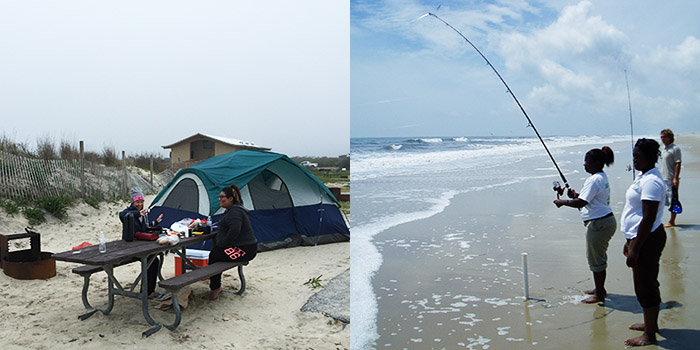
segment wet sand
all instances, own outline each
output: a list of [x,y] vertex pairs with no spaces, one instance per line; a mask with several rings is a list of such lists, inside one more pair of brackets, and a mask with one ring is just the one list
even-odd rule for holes
[[[381,233],[374,240],[383,257],[383,264],[373,280],[379,308],[377,349],[447,348],[496,349],[521,348],[557,349],[565,348],[616,349],[624,347],[624,340],[641,334],[626,327],[642,320],[642,312],[633,291],[631,270],[626,267],[622,249],[625,237],[618,231],[610,242],[606,287],[609,295],[604,306],[583,304],[584,291],[593,287],[592,275],[587,266],[585,255],[585,229],[576,210],[571,208],[557,208],[551,203],[556,197],[551,189],[552,177],[544,177],[509,186],[458,195],[444,211],[429,218],[397,226]],[[663,302],[659,320],[660,332],[658,346],[649,346],[644,349],[692,349],[700,342],[700,241],[700,166],[700,136],[682,135],[676,138],[683,151],[680,196],[685,211],[677,217],[678,227],[667,229],[668,240],[663,253],[659,278]],[[617,164],[607,170],[612,190],[612,206],[618,223],[624,202],[624,194],[631,181],[631,174],[625,170],[630,158],[628,149],[616,149]],[[522,252],[528,253],[529,293],[532,300],[523,301]],[[567,176],[570,184],[579,191],[586,175],[581,166],[578,173]],[[572,150],[572,157],[582,164],[584,149]]]

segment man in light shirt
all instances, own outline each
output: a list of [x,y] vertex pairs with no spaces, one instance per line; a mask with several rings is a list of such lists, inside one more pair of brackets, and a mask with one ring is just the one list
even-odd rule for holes
[[[669,206],[671,202],[674,189],[677,195],[679,184],[679,176],[681,168],[681,151],[679,147],[674,144],[674,133],[669,129],[665,129],[660,132],[661,140],[665,147],[661,150],[661,169],[662,175],[667,187],[667,193],[665,205]],[[669,223],[664,224],[664,227],[671,227],[676,225],[675,220],[677,214],[671,211]]]

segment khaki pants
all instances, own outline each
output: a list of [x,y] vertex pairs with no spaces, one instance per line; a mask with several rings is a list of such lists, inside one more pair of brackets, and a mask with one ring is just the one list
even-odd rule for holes
[[589,267],[592,272],[597,272],[604,271],[607,267],[607,251],[610,239],[611,239],[615,232],[617,225],[615,217],[612,215],[607,217],[589,220],[584,224],[587,228],[586,239],[587,246],[586,253]]

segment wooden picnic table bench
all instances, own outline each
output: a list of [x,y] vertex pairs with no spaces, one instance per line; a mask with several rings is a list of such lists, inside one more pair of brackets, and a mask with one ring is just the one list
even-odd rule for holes
[[[56,260],[83,264],[86,265],[74,268],[73,272],[83,277],[85,281],[83,288],[83,303],[90,311],[78,317],[83,321],[99,311],[105,315],[110,313],[114,305],[114,296],[119,295],[134,298],[141,300],[142,312],[144,317],[149,324],[156,326],[143,333],[149,336],[163,326],[173,331],[177,324],[163,324],[155,320],[150,316],[148,308],[148,294],[147,287],[148,267],[154,262],[157,255],[162,256],[166,251],[171,251],[182,257],[183,270],[186,266],[195,267],[186,257],[185,246],[211,239],[216,236],[216,231],[210,233],[192,237],[181,238],[178,243],[161,245],[154,241],[145,241],[137,240],[128,242],[120,240],[106,243],[106,253],[100,253],[97,246],[90,246],[51,255]],[[107,273],[107,304],[105,308],[98,309],[91,306],[87,299],[87,292],[90,275],[103,270]],[[114,274],[114,267],[140,260],[141,273],[132,284],[130,290],[124,289]],[[179,304],[175,302],[174,307],[176,314],[176,319],[178,323],[181,316]],[[134,289],[140,284],[140,292]],[[222,268],[218,266],[211,269]]]
[[[245,278],[243,272],[243,266],[248,265],[248,261],[241,262],[218,262],[202,267],[192,265],[192,270],[182,274],[159,282],[159,286],[171,293],[171,298],[176,315],[175,321],[165,327],[172,330],[178,326],[181,320],[181,312],[178,300],[178,294],[180,289],[188,285],[206,278],[233,268],[238,266],[238,272],[241,283],[241,288],[235,293],[241,295],[245,292],[246,284]],[[156,324],[152,328],[145,331],[143,335],[148,336],[158,331],[163,324]]]
[[[93,309],[94,307],[90,305],[87,297],[87,293],[89,288],[90,280],[91,275],[104,270],[103,266],[97,265],[82,265],[72,269],[72,273],[78,274],[84,278],[84,281],[82,293],[82,300],[84,305],[86,309]],[[127,260],[114,265],[114,267],[120,266],[140,261],[139,258],[134,257],[134,258]],[[136,283],[131,287],[132,292],[137,284]],[[161,267],[162,265],[162,258],[161,260]],[[159,269],[159,275],[160,273],[160,267]]]
[[203,279],[207,278],[235,267],[238,267],[238,272],[241,282],[241,287],[237,293],[235,294],[242,295],[245,290],[246,284],[243,272],[243,266],[248,265],[248,261],[243,262],[218,262],[189,271],[185,273],[159,282],[159,286],[169,291],[174,291],[176,292],[183,287]]

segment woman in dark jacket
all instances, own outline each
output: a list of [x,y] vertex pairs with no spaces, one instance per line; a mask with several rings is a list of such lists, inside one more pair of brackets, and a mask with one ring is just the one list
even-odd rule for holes
[[[144,209],[144,202],[145,198],[142,191],[139,187],[133,187],[130,191],[131,205],[119,213],[119,218],[123,223],[127,215],[132,215],[134,218],[134,232],[147,232],[148,223],[146,218],[149,210]],[[160,296],[160,293],[155,292],[157,277],[160,267],[160,262],[158,258],[154,258],[148,269],[147,287],[149,298],[156,298]],[[155,221],[156,224],[160,223],[163,217],[162,213]],[[121,239],[125,239],[124,235]]]
[[[244,208],[240,190],[237,185],[234,184],[229,187],[222,188],[219,198],[220,206],[226,209],[218,224],[217,234],[215,238],[215,242],[209,256],[209,264],[217,262],[244,261],[250,261],[257,255],[257,240],[253,234],[253,231],[248,218],[248,211]],[[209,299],[214,301],[222,290],[221,283],[221,273],[210,277],[210,294]]]

